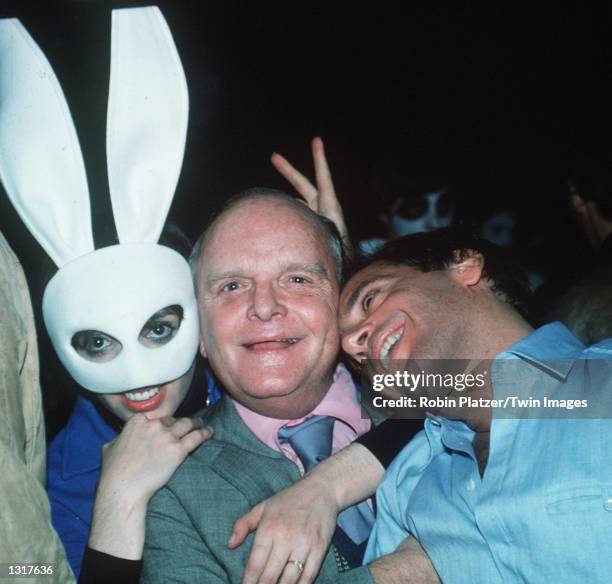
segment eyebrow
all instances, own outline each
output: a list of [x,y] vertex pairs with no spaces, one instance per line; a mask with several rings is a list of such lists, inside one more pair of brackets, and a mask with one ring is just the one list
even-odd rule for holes
[[319,262],[313,263],[297,263],[291,264],[286,267],[284,271],[302,271],[321,276],[328,277],[328,273],[323,264]]
[[[294,263],[284,267],[282,271],[284,272],[295,271],[301,271],[327,278],[329,277],[327,271],[322,263],[318,262],[313,263]],[[231,271],[215,274],[210,274],[206,279],[207,283],[209,286],[226,279],[238,278],[242,278],[246,277]]]
[[224,273],[212,274],[206,277],[206,281],[208,285],[214,284],[219,281],[227,279],[240,278],[241,276],[235,272],[222,272]]
[[347,311],[352,310],[356,303],[358,299],[364,290],[374,283],[382,282],[387,281],[393,279],[393,276],[374,276],[370,278],[363,281],[353,292],[350,296],[347,303],[348,305]]

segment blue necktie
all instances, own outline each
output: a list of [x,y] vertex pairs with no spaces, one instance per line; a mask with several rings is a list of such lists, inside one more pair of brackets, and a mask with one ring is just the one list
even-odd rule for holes
[[[281,443],[289,443],[302,463],[306,472],[310,471],[314,466],[331,455],[332,451],[333,429],[335,419],[328,416],[312,416],[303,422],[290,427],[285,426],[279,430],[278,436]],[[367,502],[363,501],[344,510],[338,517],[337,524],[354,544],[360,545],[367,540],[374,522],[374,515]]]

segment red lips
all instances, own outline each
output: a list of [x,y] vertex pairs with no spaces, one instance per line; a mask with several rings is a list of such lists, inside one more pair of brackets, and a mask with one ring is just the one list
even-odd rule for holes
[[[123,404],[129,409],[134,412],[139,413],[151,411],[156,409],[164,399],[167,390],[163,386],[153,397],[140,401],[129,400],[124,393],[120,397]],[[146,391],[152,388],[144,388],[141,390],[132,390],[135,391]]]

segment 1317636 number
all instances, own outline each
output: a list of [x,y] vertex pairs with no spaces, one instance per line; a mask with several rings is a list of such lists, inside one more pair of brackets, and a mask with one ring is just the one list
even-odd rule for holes
[[0,577],[23,576],[48,576],[53,575],[54,572],[52,564],[40,564],[18,563],[13,564],[5,564],[0,567]]

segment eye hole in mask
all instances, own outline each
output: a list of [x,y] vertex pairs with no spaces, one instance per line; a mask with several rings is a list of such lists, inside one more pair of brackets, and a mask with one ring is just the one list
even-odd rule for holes
[[[150,348],[157,348],[166,344],[176,336],[183,319],[183,308],[178,305],[171,305],[156,312],[145,324],[139,334],[138,341],[144,346]],[[113,360],[121,351],[123,347],[122,343],[109,334],[95,330],[86,330],[75,333],[71,340],[71,344],[80,356],[90,361],[103,363]]]
[[139,334],[139,342],[146,347],[152,348],[156,348],[167,343],[175,337],[180,327],[183,317],[183,308],[179,305],[172,305],[162,309],[154,314],[146,323]]
[[407,220],[415,220],[421,218],[429,212],[430,208],[430,198],[433,198],[433,212],[441,218],[447,218],[452,214],[453,208],[452,198],[448,195],[446,188],[444,190],[431,193],[415,194],[406,195],[402,197],[397,201],[392,209],[393,213]]
[[416,219],[424,215],[428,209],[428,202],[425,195],[411,195],[400,198],[402,199],[396,204],[392,212],[406,219]]
[[108,362],[115,358],[122,350],[122,344],[115,338],[105,333],[95,330],[80,331],[74,334],[71,340],[71,344],[80,356],[90,361],[99,362]]

